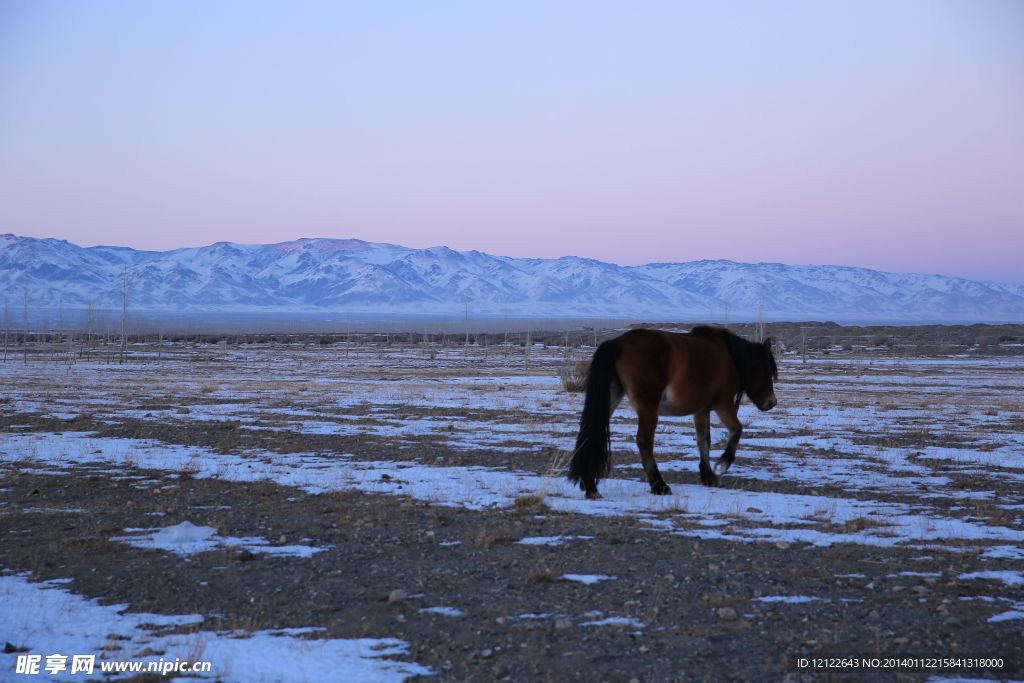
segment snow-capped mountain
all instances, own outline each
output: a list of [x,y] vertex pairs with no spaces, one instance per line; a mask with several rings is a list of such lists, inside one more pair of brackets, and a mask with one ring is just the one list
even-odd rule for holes
[[16,307],[27,296],[33,308],[119,308],[122,282],[127,277],[131,310],[155,312],[347,312],[355,314],[461,315],[467,306],[474,316],[522,316],[546,318],[719,319],[753,318],[802,320],[883,321],[1024,321],[1024,285],[981,282],[936,275],[893,274],[852,267],[733,262],[721,260],[622,266],[586,258],[528,259],[496,256],[476,251],[458,252],[445,247],[417,249],[352,239],[305,239],[266,245],[226,243],[161,252],[104,246],[84,248],[63,240],[31,238],[0,234],[0,299]]

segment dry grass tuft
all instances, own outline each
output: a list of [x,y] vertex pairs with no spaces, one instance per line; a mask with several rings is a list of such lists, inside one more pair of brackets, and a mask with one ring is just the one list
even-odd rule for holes
[[858,517],[849,520],[842,524],[837,526],[840,533],[853,533],[872,528],[883,526],[880,522],[866,517]]
[[536,583],[551,583],[555,582],[557,578],[554,572],[549,567],[540,567],[530,572],[527,578],[529,582]]
[[529,494],[524,494],[517,497],[514,502],[514,507],[516,511],[523,512],[535,512],[539,510],[547,509],[544,496],[538,493],[533,493]]
[[198,455],[194,455],[183,466],[177,473],[180,481],[192,480],[200,471],[201,467],[200,459]]
[[590,360],[581,360],[574,363],[568,360],[560,369],[559,374],[563,388],[570,393],[579,393],[584,391],[586,384],[586,380],[590,365]]
[[518,539],[520,535],[503,528],[492,528],[490,529],[482,529],[477,535],[473,542],[474,547],[480,549],[486,549],[495,544],[504,543],[510,543]]

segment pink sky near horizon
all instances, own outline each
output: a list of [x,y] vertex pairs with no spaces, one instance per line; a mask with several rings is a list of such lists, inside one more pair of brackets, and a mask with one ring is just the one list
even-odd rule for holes
[[898,272],[932,273],[1024,283],[1024,6],[1009,0],[938,0],[756,3],[655,2],[629,11],[613,3],[521,3],[514,6],[306,3],[292,5],[180,2],[79,4],[13,0],[0,7],[0,232],[162,250],[225,241],[264,243],[307,237],[355,238],[420,247],[441,245],[511,256],[583,256],[624,264],[703,259],[851,265]]

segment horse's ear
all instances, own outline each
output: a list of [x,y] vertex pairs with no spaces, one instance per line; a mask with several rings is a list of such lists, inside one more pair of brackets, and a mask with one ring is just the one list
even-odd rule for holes
[[770,336],[764,340],[763,344],[765,348],[770,352],[773,348],[773,340]]

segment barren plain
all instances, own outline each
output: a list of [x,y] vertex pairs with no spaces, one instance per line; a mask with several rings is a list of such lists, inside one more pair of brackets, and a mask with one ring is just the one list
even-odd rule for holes
[[[718,489],[700,485],[691,419],[662,418],[654,450],[673,495],[650,495],[634,447],[635,416],[625,403],[613,418],[614,469],[599,501],[588,501],[563,478],[583,398],[562,385],[593,345],[542,343],[443,344],[369,337],[326,343],[135,342],[121,364],[101,354],[51,344],[0,364],[0,643],[0,680],[48,680],[13,674],[19,653],[92,652],[109,659],[211,660],[210,680],[399,680],[421,676],[443,681],[948,680],[1024,678],[1024,348],[1018,343],[997,344],[999,353],[935,353],[860,346],[780,351],[779,408],[762,414],[746,401],[739,414],[746,427],[736,462]],[[854,657],[894,661],[893,668],[814,668],[814,661]],[[714,425],[714,450],[720,451],[725,431]],[[65,672],[52,680],[87,680]]]

